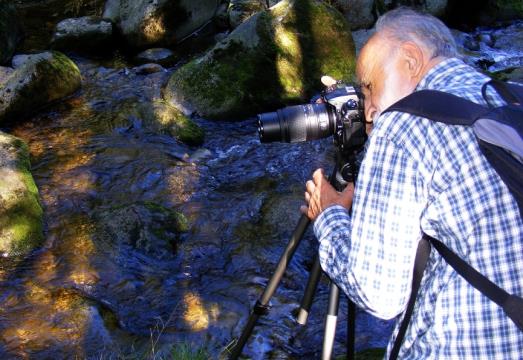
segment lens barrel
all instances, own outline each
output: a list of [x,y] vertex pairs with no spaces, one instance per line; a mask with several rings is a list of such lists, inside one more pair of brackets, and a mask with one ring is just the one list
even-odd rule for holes
[[293,143],[314,140],[327,137],[334,134],[335,128],[335,120],[329,107],[323,103],[318,104],[311,104],[291,106],[280,109],[275,112],[262,113],[258,115],[258,129],[260,141],[264,143],[279,141]]

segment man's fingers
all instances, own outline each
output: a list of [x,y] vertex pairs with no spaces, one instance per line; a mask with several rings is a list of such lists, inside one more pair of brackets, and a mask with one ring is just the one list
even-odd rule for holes
[[321,184],[322,181],[325,180],[325,177],[323,169],[319,168],[320,169],[315,170],[312,176],[313,180],[316,185]]
[[308,180],[306,183],[306,187],[307,193],[312,194],[314,191],[315,187],[316,187],[314,182],[312,180]]
[[305,199],[307,204],[311,203],[310,202],[311,195],[307,192],[305,192]]

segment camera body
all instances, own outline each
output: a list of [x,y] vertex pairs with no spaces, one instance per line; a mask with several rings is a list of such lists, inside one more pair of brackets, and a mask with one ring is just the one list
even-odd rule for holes
[[367,138],[365,127],[363,97],[356,87],[338,84],[329,88],[318,97],[312,99],[312,103],[301,105],[291,106],[280,109],[275,112],[262,113],[257,116],[258,122],[258,130],[260,141],[264,143],[278,141],[291,143],[315,140],[332,136],[337,147],[341,160],[338,167],[342,178],[346,181],[354,181],[357,173],[357,157],[362,151]]

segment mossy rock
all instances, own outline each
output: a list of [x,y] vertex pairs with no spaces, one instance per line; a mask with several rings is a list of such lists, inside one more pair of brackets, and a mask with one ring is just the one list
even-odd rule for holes
[[151,131],[159,133],[165,133],[188,145],[201,145],[204,140],[204,130],[186,116],[179,110],[163,100],[159,99],[151,102],[133,103],[127,104],[117,115],[116,123],[127,123],[133,118],[140,120],[145,128]]
[[205,55],[186,64],[173,74],[163,91],[164,98],[172,104],[186,113],[196,112],[204,118],[234,120],[287,105],[308,102],[313,94],[321,90],[320,76],[327,74],[343,81],[350,82],[354,79],[355,57],[354,45],[350,30],[343,16],[338,11],[324,3],[312,0],[284,0],[268,10],[255,14],[233,31],[226,39],[219,43]]
[[26,61],[12,73],[6,81],[0,85],[0,122],[7,119],[12,119],[16,117],[29,115],[36,112],[44,106],[52,102],[72,94],[81,86],[81,76],[80,71],[74,62],[60,52],[53,51],[38,54],[30,55]]
[[38,191],[30,171],[29,151],[26,144],[19,138],[0,132],[0,253],[7,255],[22,255],[26,254],[41,244],[44,238],[42,224],[43,211],[40,205]]

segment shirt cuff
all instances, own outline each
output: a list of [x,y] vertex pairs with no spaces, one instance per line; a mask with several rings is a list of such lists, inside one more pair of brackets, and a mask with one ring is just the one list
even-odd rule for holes
[[318,240],[320,240],[326,236],[331,231],[336,228],[340,225],[340,221],[350,221],[350,217],[348,213],[347,209],[340,205],[334,205],[327,208],[322,212],[318,216],[315,221],[313,226],[315,235]]

